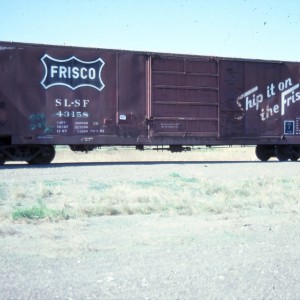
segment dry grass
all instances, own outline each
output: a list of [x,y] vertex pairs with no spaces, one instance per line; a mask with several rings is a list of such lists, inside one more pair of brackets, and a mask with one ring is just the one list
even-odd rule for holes
[[[64,219],[106,215],[135,214],[190,215],[220,215],[225,216],[232,215],[242,216],[252,214],[293,213],[300,214],[299,192],[300,182],[299,177],[275,177],[270,176],[249,178],[232,181],[221,181],[213,178],[209,179],[199,172],[189,176],[176,172],[170,172],[165,175],[147,179],[131,178],[121,180],[109,178],[99,181],[94,176],[78,178],[69,177],[64,179],[46,180],[30,179],[16,183],[0,183],[0,204],[2,208],[0,212],[0,218],[20,219]],[[256,160],[253,147],[249,148],[236,147],[225,149],[216,148],[210,149],[206,148],[192,152],[180,153],[159,152],[151,150],[142,152],[130,149],[106,148],[89,154],[81,153],[73,153],[66,147],[59,147],[55,162],[74,162],[101,161],[106,162],[127,161],[131,162],[142,161],[234,161]]]
[[[212,180],[208,180],[200,176],[186,177],[173,172],[166,178],[161,178],[145,180],[125,181],[114,181],[105,183],[94,180],[89,182],[59,181],[52,182],[46,181],[41,183],[38,189],[34,188],[35,184],[17,187],[29,192],[24,197],[24,193],[10,193],[15,189],[14,185],[6,187],[6,195],[12,194],[12,205],[1,217],[17,219],[23,218],[32,219],[46,218],[51,219],[62,219],[109,215],[153,214],[172,215],[192,215],[209,214],[227,216],[232,214],[242,216],[251,214],[300,213],[299,192],[300,178],[275,178],[271,177],[263,178],[258,177],[251,180],[242,180],[236,183],[222,183]],[[80,185],[80,189],[75,187]]]

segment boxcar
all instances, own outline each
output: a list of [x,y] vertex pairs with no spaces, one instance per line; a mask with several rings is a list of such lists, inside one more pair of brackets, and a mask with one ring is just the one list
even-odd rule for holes
[[153,53],[103,49],[0,42],[0,164],[10,161],[24,161],[34,164],[50,163],[55,158],[55,145],[69,145],[72,151],[89,151],[102,146],[134,146],[141,150],[149,146],[163,146],[175,153],[199,145],[256,145],[256,155],[260,160],[265,161],[272,157],[277,157],[280,161],[297,160],[300,156],[300,63],[294,62],[256,60],[160,53]]

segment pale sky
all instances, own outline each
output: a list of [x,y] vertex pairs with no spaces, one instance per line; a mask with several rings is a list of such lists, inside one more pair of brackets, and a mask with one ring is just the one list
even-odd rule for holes
[[50,0],[0,0],[0,41],[11,41],[104,48],[205,55],[234,57],[300,61],[300,0],[294,0],[199,0]]

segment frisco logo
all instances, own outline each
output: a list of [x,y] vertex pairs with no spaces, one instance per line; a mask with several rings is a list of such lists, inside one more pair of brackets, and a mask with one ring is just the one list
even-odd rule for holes
[[101,91],[105,86],[101,78],[101,71],[105,63],[101,58],[93,61],[84,61],[80,60],[74,56],[64,60],[61,60],[53,58],[46,53],[41,59],[45,69],[44,77],[41,83],[45,89],[47,89],[53,86],[60,85],[66,86],[71,89],[74,90],[80,87],[86,86],[94,88]]

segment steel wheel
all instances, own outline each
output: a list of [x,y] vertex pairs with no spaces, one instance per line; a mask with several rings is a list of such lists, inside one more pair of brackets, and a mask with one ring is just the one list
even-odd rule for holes
[[256,148],[255,152],[258,159],[262,161],[268,161],[273,155],[274,157],[274,148],[273,146],[265,145],[257,145]]
[[276,155],[279,161],[283,162],[284,161],[288,161],[290,157],[290,154],[289,147],[285,146],[278,146],[277,148]]
[[291,154],[290,157],[291,161],[297,161],[299,159],[299,155],[295,154]]
[[39,153],[31,160],[27,162],[30,164],[49,164],[54,159],[55,155],[55,150],[54,146],[42,146]]
[[4,165],[6,161],[5,158],[5,154],[4,149],[1,149],[1,146],[5,145],[1,142],[0,143],[0,165]]

